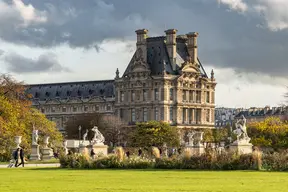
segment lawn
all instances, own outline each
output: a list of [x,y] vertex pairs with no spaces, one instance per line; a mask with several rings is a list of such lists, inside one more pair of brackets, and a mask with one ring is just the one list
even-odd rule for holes
[[84,191],[111,192],[129,191],[134,192],[174,192],[182,191],[191,192],[195,191],[200,192],[244,192],[283,192],[287,192],[288,186],[288,173],[274,172],[260,172],[238,171],[224,172],[200,171],[142,170],[74,170],[54,168],[6,168],[0,170],[0,192],[7,192],[17,191],[26,192],[80,192]]

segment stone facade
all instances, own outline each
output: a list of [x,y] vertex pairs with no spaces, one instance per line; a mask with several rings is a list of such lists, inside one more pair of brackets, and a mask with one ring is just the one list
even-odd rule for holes
[[143,122],[151,120],[156,120],[168,122],[180,128],[214,128],[215,104],[215,88],[216,84],[213,71],[211,73],[211,77],[208,77],[197,55],[197,41],[198,33],[190,33],[186,35],[176,36],[177,30],[173,29],[165,31],[166,36],[154,37],[147,37],[148,30],[142,29],[136,31],[137,37],[136,50],[124,73],[121,77],[117,68],[115,80],[66,83],[45,84],[31,85],[27,91],[33,95],[33,105],[46,114],[48,118],[56,122],[59,128],[63,129],[66,121],[73,116],[91,112],[98,112],[107,114],[115,114],[125,121],[129,125],[133,125],[137,122]]

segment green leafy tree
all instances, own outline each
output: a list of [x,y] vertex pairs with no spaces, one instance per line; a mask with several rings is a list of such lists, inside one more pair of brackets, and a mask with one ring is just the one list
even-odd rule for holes
[[129,145],[133,146],[134,147],[147,147],[156,146],[160,147],[164,145],[165,142],[168,146],[179,146],[179,135],[177,130],[176,127],[170,126],[168,123],[155,121],[151,121],[149,122],[137,123],[136,127],[131,133],[129,136]]
[[29,151],[31,144],[31,137],[33,128],[33,124],[39,131],[41,136],[46,135],[50,136],[50,142],[54,143],[58,143],[62,139],[62,135],[57,129],[55,124],[47,119],[44,114],[33,108],[29,99],[31,97],[25,93],[25,88],[24,84],[16,81],[8,76],[2,75],[0,78],[0,157],[5,158],[10,158],[10,152],[15,148],[14,137],[17,136],[22,136],[21,146]]

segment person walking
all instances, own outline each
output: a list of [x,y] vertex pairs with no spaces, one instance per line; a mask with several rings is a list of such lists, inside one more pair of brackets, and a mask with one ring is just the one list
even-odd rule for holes
[[15,167],[17,167],[18,162],[20,159],[20,148],[17,148],[15,152],[14,151],[13,155],[15,162]]
[[[21,163],[17,165],[16,167],[20,166],[22,163],[22,167],[24,167],[24,150],[22,147],[19,151],[19,155],[20,157]],[[19,159],[19,158],[18,157],[18,159]]]

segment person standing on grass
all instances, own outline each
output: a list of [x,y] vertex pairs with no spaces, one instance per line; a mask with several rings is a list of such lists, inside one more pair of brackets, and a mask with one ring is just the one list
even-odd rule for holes
[[24,167],[24,149],[21,148],[19,152],[20,160],[21,158],[21,163],[17,165],[16,167],[20,166],[22,163],[22,167]]

